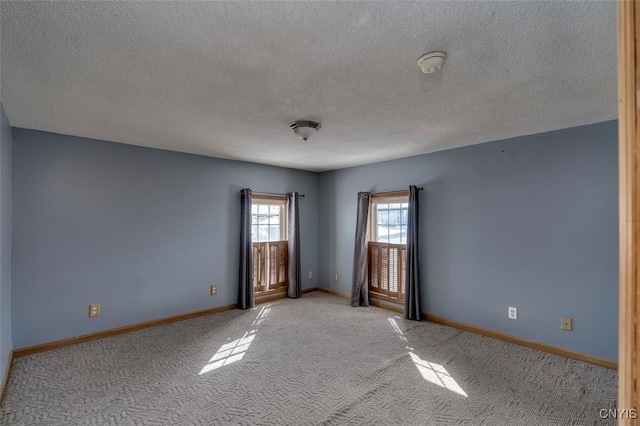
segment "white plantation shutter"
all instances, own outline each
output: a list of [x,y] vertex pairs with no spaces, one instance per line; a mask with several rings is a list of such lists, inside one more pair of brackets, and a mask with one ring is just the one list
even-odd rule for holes
[[405,280],[404,274],[405,270],[406,252],[406,245],[402,244],[394,244],[374,242],[368,242],[369,262],[368,261],[369,272],[369,291],[375,294],[380,294],[395,299],[404,300]]
[[278,241],[274,242],[260,242],[252,243],[253,252],[254,274],[254,288],[256,293],[283,288],[288,285],[288,270],[287,266],[288,254],[288,246],[287,241]]

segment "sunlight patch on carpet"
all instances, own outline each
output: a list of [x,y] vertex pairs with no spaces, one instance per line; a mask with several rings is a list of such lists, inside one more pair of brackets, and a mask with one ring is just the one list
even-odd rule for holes
[[468,398],[468,396],[442,365],[424,360],[412,352],[409,352],[410,357],[418,369],[420,373],[425,380],[463,396]]
[[[198,374],[201,375],[241,360],[250,346],[256,335],[257,331],[255,329],[245,333],[242,337],[231,342],[223,345],[220,348]],[[266,305],[261,308],[256,318],[251,325],[254,326],[258,326],[262,324],[270,311],[270,305]]]
[[[412,352],[413,348],[406,346],[409,351],[408,353],[423,378],[429,382],[449,390],[465,397],[469,397],[442,365],[424,360],[414,353]],[[388,319],[394,330],[404,342],[408,343],[407,339],[394,318],[388,318]]]
[[243,337],[235,340],[227,344],[223,345],[202,369],[199,374],[201,375],[241,360],[255,337],[255,330],[245,333]]

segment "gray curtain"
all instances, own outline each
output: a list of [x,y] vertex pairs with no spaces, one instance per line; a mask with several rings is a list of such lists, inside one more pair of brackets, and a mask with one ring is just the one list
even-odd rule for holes
[[351,300],[351,306],[369,306],[368,287],[367,231],[367,227],[370,199],[370,193],[364,192],[358,192],[357,217],[355,239],[354,259],[352,285]]
[[288,281],[288,287],[287,296],[291,298],[297,298],[301,297],[301,281],[300,250],[300,237],[299,214],[299,196],[297,192],[288,193]]
[[408,209],[407,243],[405,281],[405,319],[421,321],[422,317],[420,290],[419,263],[419,190],[416,186],[410,186]]
[[251,191],[248,187],[241,191],[241,217],[240,240],[240,259],[239,280],[238,307],[241,309],[248,309],[254,307],[255,303],[253,283],[253,269],[252,252],[251,229],[252,220],[251,209]]

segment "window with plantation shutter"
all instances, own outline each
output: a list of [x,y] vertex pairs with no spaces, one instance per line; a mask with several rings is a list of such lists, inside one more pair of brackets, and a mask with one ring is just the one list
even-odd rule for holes
[[286,197],[273,196],[267,197],[262,197],[253,196],[252,201],[252,244],[253,266],[253,278],[254,292],[258,294],[270,291],[286,289],[288,282],[288,245],[285,232],[286,226]]
[[279,241],[275,242],[252,242],[253,256],[253,275],[254,291],[258,293],[285,288],[288,283],[287,275],[288,255],[288,245],[287,241]]
[[406,250],[406,244],[396,244],[382,243],[371,241],[368,246],[369,258],[368,266],[369,268],[369,288],[370,292],[398,300],[404,300],[405,287],[404,282],[405,278]]
[[397,301],[404,301],[405,287],[406,243],[408,208],[408,192],[403,191],[386,196],[373,195],[371,204],[368,255],[369,290],[372,296],[386,298]]

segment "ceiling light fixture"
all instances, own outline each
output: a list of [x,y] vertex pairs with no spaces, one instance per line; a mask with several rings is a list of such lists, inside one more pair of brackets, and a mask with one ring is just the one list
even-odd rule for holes
[[303,120],[298,120],[290,123],[289,125],[296,135],[300,136],[305,142],[316,132],[321,128],[321,124],[313,121]]
[[441,69],[447,56],[446,52],[439,51],[436,51],[425,54],[418,59],[417,64],[423,73],[428,74],[438,73]]

